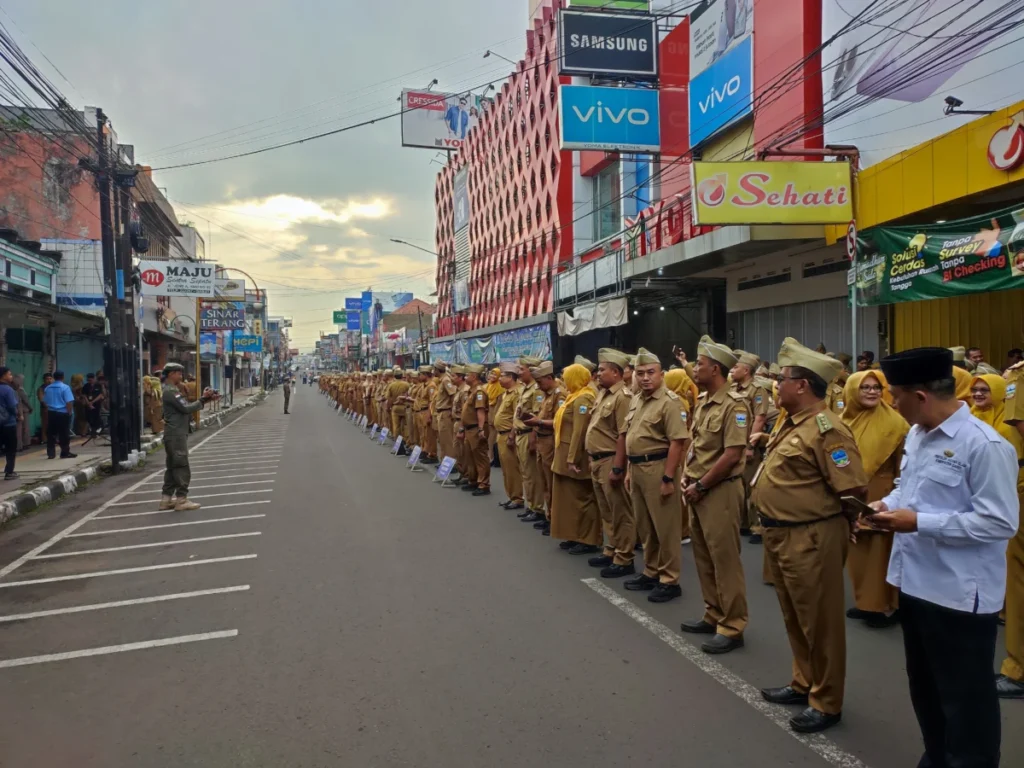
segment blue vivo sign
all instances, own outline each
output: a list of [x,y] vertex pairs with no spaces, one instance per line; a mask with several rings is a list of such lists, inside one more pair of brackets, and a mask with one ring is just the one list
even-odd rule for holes
[[361,313],[358,311],[348,311],[346,314],[346,330],[358,332],[361,330]]
[[618,88],[564,85],[560,89],[560,125],[562,149],[593,150],[615,150],[653,152],[660,151],[659,92],[653,89],[633,88]]
[[695,146],[705,141],[736,121],[752,113],[753,109],[753,36],[748,36],[725,55],[690,81],[689,92],[690,145]]
[[345,310],[359,312],[363,310],[362,300],[359,296],[354,298],[345,298]]

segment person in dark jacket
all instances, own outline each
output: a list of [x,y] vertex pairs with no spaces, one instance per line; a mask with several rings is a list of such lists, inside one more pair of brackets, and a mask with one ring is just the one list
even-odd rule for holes
[[13,380],[13,374],[9,368],[0,366],[0,445],[5,456],[6,460],[4,479],[11,480],[19,477],[15,470],[15,464],[18,447],[18,422],[21,417],[19,407],[20,403],[17,393],[12,386]]

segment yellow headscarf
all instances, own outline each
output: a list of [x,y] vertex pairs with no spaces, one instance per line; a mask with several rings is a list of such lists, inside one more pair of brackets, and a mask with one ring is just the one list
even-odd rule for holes
[[555,439],[555,446],[560,443],[560,431],[565,411],[570,407],[574,400],[583,395],[592,392],[588,386],[591,376],[589,370],[580,364],[572,364],[564,369],[562,375],[566,387],[569,391],[569,395],[556,413],[554,421]]
[[[486,384],[485,389],[489,401],[489,405],[493,407],[504,390],[498,380]],[[497,368],[490,370],[490,374],[500,377],[500,370]]]
[[[887,402],[884,394],[888,389],[888,382],[881,371],[870,370],[853,374],[848,379],[844,390],[845,408],[841,416],[842,421],[850,427],[860,452],[866,476],[870,479],[887,461],[902,443],[910,428],[904,418]],[[883,399],[873,408],[867,409],[860,403],[859,389],[863,380],[868,377],[876,379],[883,389]]]
[[972,403],[970,410],[972,415],[992,427],[1018,451],[1018,459],[1024,458],[1024,440],[1015,428],[1005,423],[1004,418],[1007,383],[1002,377],[994,374],[987,374],[973,377],[971,381],[971,386],[980,381],[986,384],[991,392],[992,407],[982,409]]
[[684,369],[680,368],[668,370],[665,375],[665,387],[682,398],[687,405],[687,412],[692,413],[694,409],[699,392],[697,387]]
[[970,390],[974,378],[970,372],[957,366],[953,366],[953,372],[956,385],[956,399],[960,400],[970,405],[972,401]]

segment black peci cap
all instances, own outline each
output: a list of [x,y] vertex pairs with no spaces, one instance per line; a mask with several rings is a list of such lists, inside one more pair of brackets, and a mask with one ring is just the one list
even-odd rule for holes
[[908,350],[885,357],[880,362],[882,370],[889,383],[896,386],[911,386],[953,377],[953,354],[950,349],[939,347],[923,347]]

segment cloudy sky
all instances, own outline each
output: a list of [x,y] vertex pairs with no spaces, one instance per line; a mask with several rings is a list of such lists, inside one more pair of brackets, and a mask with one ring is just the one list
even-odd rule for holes
[[[100,105],[110,117],[121,142],[135,144],[137,161],[156,168],[229,155],[325,131],[396,111],[401,87],[421,88],[437,77],[440,90],[461,90],[503,80],[512,67],[497,57],[482,58],[486,48],[516,60],[523,50],[528,0],[430,0],[333,0],[203,0],[93,0],[0,0],[0,18],[25,51],[75,106]],[[322,331],[333,331],[330,312],[369,286],[382,291],[411,291],[426,299],[433,288],[434,256],[389,241],[401,237],[432,252],[434,227],[433,186],[437,170],[432,150],[401,149],[399,120],[393,119],[298,146],[234,160],[154,173],[182,221],[193,222],[207,240],[207,253],[220,263],[246,269],[269,291],[272,313],[294,317],[293,339],[306,351]]]

